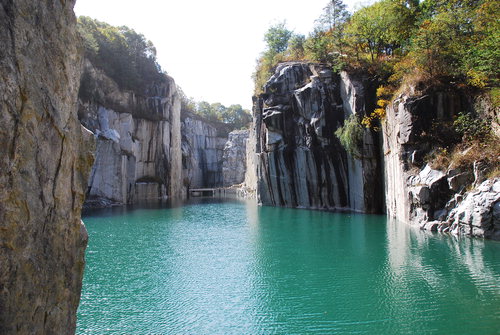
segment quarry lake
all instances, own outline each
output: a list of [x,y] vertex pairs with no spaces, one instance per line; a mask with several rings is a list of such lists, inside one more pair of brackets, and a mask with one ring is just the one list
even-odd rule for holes
[[89,235],[82,295],[78,315],[77,334],[500,334],[500,243],[489,241],[433,234],[400,224],[388,222],[385,216],[347,214],[256,206],[253,202],[233,200],[197,199],[179,206],[166,208],[109,209],[86,213],[84,219]]

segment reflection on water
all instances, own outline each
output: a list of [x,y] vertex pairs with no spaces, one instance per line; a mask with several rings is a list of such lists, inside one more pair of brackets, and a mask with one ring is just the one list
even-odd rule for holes
[[499,302],[500,243],[435,235],[392,222],[387,223],[384,216],[346,214],[256,206],[252,203],[232,200],[221,202],[215,199],[194,199],[183,206],[171,205],[167,208],[155,206],[137,209],[99,211],[85,217],[90,237],[82,300],[78,316],[78,334],[87,334],[336,334],[497,334],[500,322]]
[[[387,284],[394,296],[388,299],[394,303],[394,308],[406,319],[416,318],[435,325],[435,329],[444,332],[448,329],[456,329],[456,332],[464,334],[496,334],[500,332],[500,310],[498,306],[500,295],[500,245],[495,242],[476,239],[463,238],[422,231],[415,227],[411,227],[389,219],[387,227],[388,266],[385,272]],[[493,318],[482,318],[487,315]]]

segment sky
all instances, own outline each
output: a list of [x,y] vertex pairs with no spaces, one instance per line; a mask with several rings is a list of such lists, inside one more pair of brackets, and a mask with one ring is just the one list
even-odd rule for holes
[[[77,0],[75,10],[76,16],[85,15],[116,26],[126,25],[153,42],[157,50],[157,59],[163,70],[172,76],[188,97],[192,97],[197,101],[219,102],[226,106],[238,104],[251,110],[253,87],[252,74],[255,70],[256,60],[265,47],[263,37],[270,25],[286,20],[287,27],[297,33],[306,35],[313,30],[314,22],[320,15],[329,0],[208,0]],[[344,0],[350,11],[373,1]]]

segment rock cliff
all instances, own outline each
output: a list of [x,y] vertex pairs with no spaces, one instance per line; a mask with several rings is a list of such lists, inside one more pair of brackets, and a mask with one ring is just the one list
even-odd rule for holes
[[229,133],[227,142],[224,147],[222,172],[223,174],[223,186],[228,187],[235,185],[238,185],[244,182],[246,169],[246,147],[249,135],[249,130],[236,130]]
[[[247,143],[245,186],[257,193],[257,198],[262,205],[331,209],[343,209],[371,213],[387,211],[388,215],[404,222],[418,224],[423,229],[435,230],[463,235],[500,239],[500,182],[498,178],[486,180],[484,167],[480,157],[474,164],[474,168],[450,168],[446,171],[434,170],[429,164],[429,155],[438,148],[456,144],[460,141],[452,126],[454,118],[461,112],[474,110],[478,100],[450,85],[430,87],[417,93],[415,88],[410,88],[389,105],[380,132],[364,129],[357,153],[350,156],[333,133],[353,114],[358,120],[374,111],[376,83],[361,75],[342,73],[335,75],[324,64],[284,63],[279,65],[275,73],[264,86],[264,93],[254,99],[254,121]],[[489,116],[498,121],[498,111],[487,106],[480,106]],[[492,125],[494,131],[498,129],[498,122]]]
[[228,126],[221,123],[213,122],[204,119],[199,116],[189,112],[182,112],[182,159],[183,183],[186,188],[202,188],[221,187],[223,184],[223,176],[222,172],[224,148],[227,140],[229,130]]
[[54,1],[6,0],[0,4],[0,119],[2,126],[0,133],[0,232],[0,334],[74,334],[77,308],[79,302],[87,234],[80,217],[89,171],[92,164],[93,138],[79,123],[77,117],[77,97],[82,61],[82,52],[76,30],[76,22],[73,12],[74,1]]
[[182,192],[181,169],[180,97],[173,79],[165,75],[162,81],[150,83],[148,90],[143,96],[133,92],[120,89],[117,84],[100,69],[94,67],[90,61],[86,60],[82,77],[82,85],[80,91],[79,117],[82,124],[92,131],[97,138],[96,160],[91,173],[88,186],[88,206],[103,206],[115,203],[120,204],[134,203],[138,201],[180,196]]
[[[476,162],[473,170],[461,169],[451,169],[444,171],[433,169],[426,163],[426,156],[448,134],[442,133],[444,129],[436,129],[436,124],[444,125],[460,112],[473,108],[466,95],[454,90],[432,90],[419,94],[411,92],[401,94],[387,109],[387,115],[383,123],[387,214],[403,222],[418,224],[421,228],[434,231],[450,232],[455,234],[500,239],[500,182],[498,178],[494,180],[486,180],[481,170],[481,161]],[[468,186],[472,186],[472,190],[467,192]]]
[[380,178],[381,172],[381,158],[376,134],[368,130],[364,131],[361,157],[350,157],[334,134],[348,115],[354,114],[360,117],[364,115],[368,102],[365,97],[365,88],[360,80],[355,80],[345,73],[341,76],[334,74],[325,64],[285,63],[279,66],[264,88],[264,92],[255,100],[253,133],[256,138],[255,146],[250,142],[248,156],[250,161],[255,159],[256,167],[255,173],[257,185],[252,185],[253,172],[247,173],[247,185],[256,189],[259,202],[265,205],[329,209],[345,209],[366,212],[382,212],[384,200],[375,195],[384,192]]

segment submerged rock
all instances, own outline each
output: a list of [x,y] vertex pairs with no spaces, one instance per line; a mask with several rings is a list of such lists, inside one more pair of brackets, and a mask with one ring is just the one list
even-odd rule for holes
[[79,124],[77,117],[77,98],[82,62],[82,54],[73,11],[74,1],[56,1],[6,0],[0,6],[0,122],[2,126],[0,133],[0,232],[0,334],[74,334],[76,324],[76,313],[79,301],[84,265],[84,252],[87,242],[87,234],[80,217],[89,172],[92,164],[93,140],[92,135]]

